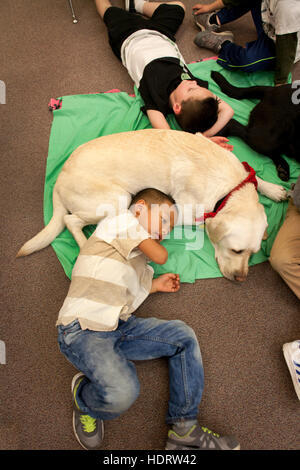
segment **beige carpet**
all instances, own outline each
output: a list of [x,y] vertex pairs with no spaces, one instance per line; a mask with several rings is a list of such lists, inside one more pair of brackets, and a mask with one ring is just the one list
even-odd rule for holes
[[[22,244],[44,226],[42,206],[45,169],[52,116],[47,107],[49,98],[72,94],[92,93],[117,88],[131,93],[133,89],[131,80],[108,46],[105,28],[97,15],[93,0],[72,0],[80,22],[74,26],[67,0],[11,0],[0,4],[0,79],[6,83],[7,103],[0,106],[1,186],[1,308],[0,339],[6,343],[7,365],[0,365],[0,449],[81,449],[73,435],[70,384],[75,370],[60,353],[57,344],[55,322],[68,288],[69,283],[51,247],[24,259],[15,260],[15,255]],[[242,449],[299,449],[300,407],[282,353],[282,344],[300,338],[300,322],[299,301],[267,263],[251,268],[247,282],[239,286],[222,278],[197,281],[194,285],[185,284],[177,294],[157,294],[149,297],[136,314],[143,316],[155,315],[164,319],[180,318],[195,328],[201,347],[205,371],[205,389],[199,412],[200,423],[220,433],[234,433],[240,440]],[[140,397],[125,415],[106,424],[103,449],[164,449],[167,427],[164,422],[168,396],[168,378],[166,360],[137,363],[141,386]],[[187,62],[212,55],[210,51],[198,48],[192,43],[197,31],[191,16],[192,0],[186,0],[187,14],[183,25],[178,34],[178,44]],[[239,44],[256,38],[251,16],[247,16],[231,25]],[[300,78],[299,65],[294,71],[294,78]]]

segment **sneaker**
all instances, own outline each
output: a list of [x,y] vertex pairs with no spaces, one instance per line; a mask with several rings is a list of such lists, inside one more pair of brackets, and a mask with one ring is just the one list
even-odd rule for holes
[[290,372],[295,390],[299,400],[300,400],[300,340],[289,343],[283,344],[283,353]]
[[222,45],[225,41],[233,42],[234,38],[233,33],[229,31],[218,33],[210,31],[200,31],[194,39],[194,43],[199,47],[204,47],[202,48],[212,49],[215,53],[219,53]]
[[198,424],[196,424],[183,436],[179,435],[172,430],[168,431],[168,437],[165,450],[240,450],[240,445],[234,436],[221,436],[204,427],[202,427]]
[[80,383],[84,378],[84,374],[78,372],[73,378],[71,387],[73,400],[73,428],[76,438],[83,448],[87,450],[95,450],[99,449],[103,440],[104,434],[104,425],[102,420],[93,418],[80,410],[77,404],[76,399],[76,392],[78,387]]
[[130,12],[132,13],[136,13],[135,4],[135,0],[125,0],[125,10]]
[[193,13],[194,21],[197,27],[202,31],[211,31],[216,32],[220,31],[221,26],[217,24],[211,24],[210,22],[210,18],[217,12],[212,12],[210,13],[198,14]]

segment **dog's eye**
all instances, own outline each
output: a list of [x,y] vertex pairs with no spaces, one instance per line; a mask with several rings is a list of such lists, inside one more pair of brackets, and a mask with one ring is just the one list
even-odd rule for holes
[[232,249],[232,253],[233,252],[237,254],[241,254],[244,250],[236,250]]

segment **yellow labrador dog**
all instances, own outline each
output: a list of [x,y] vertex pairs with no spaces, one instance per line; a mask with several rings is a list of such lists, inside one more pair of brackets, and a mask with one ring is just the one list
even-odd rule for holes
[[[86,239],[81,229],[86,225],[98,223],[104,214],[100,208],[110,204],[118,205],[121,196],[129,207],[131,196],[144,188],[153,187],[171,195],[180,207],[191,203],[194,207],[202,205],[205,213],[214,212],[215,204],[247,178],[248,172],[233,154],[199,134],[195,135],[181,131],[148,129],[111,135],[98,138],[82,145],[74,151],[64,165],[55,185],[53,193],[53,217],[47,226],[21,248],[17,256],[24,256],[48,246],[66,226],[72,234],[80,247],[85,243]],[[214,217],[207,218],[206,225],[207,233],[215,249],[215,256],[223,275],[228,279],[241,281],[245,280],[248,272],[248,261],[251,254],[259,250],[268,224],[264,208],[259,202],[255,184],[248,183],[232,193],[224,206]],[[286,199],[286,192],[283,187],[257,179],[258,190],[275,201]],[[196,208],[192,216],[196,217]]]

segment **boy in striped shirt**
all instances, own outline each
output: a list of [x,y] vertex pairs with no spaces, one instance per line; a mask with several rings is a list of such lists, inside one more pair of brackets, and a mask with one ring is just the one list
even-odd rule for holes
[[166,421],[172,425],[167,442],[167,449],[195,448],[233,449],[239,445],[234,438],[221,437],[197,424],[198,409],[203,389],[203,368],[199,345],[193,330],[183,322],[178,320],[166,321],[155,318],[139,318],[132,314],[151,292],[177,292],[180,287],[179,275],[172,273],[166,273],[153,280],[153,270],[147,263],[148,259],[163,265],[168,257],[167,249],[159,243],[174,226],[178,214],[172,198],[154,189],[140,191],[133,199],[131,209],[115,216],[109,216],[99,223],[94,233],[82,248],[73,269],[70,288],[57,320],[59,345],[63,354],[80,371],[72,380],[73,414],[73,429],[78,442],[86,449],[100,449],[104,433],[103,422],[117,417],[124,412],[134,403],[139,393],[139,384],[133,360],[144,360],[162,357],[169,357],[170,397]]

